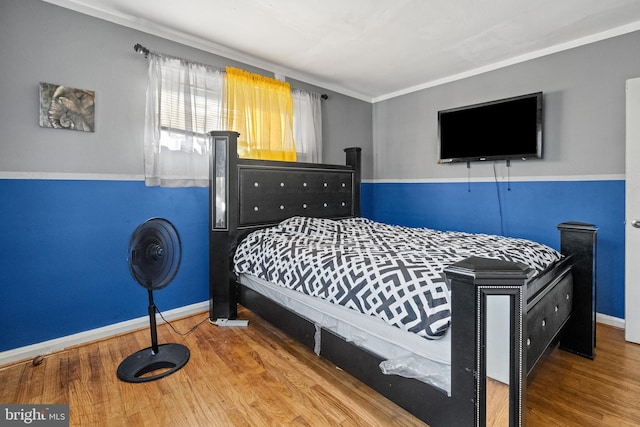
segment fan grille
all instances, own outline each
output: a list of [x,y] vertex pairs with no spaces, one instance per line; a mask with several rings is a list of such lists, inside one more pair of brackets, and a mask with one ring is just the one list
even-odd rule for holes
[[129,263],[130,271],[135,280],[144,287],[150,290],[157,290],[166,287],[174,278],[178,271],[181,260],[181,241],[175,228],[168,220],[160,218],[151,218],[138,226],[132,234],[129,247]]

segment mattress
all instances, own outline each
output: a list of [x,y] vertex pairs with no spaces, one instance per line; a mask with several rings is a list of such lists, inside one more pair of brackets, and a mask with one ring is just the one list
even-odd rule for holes
[[451,322],[450,289],[444,270],[447,266],[471,256],[500,259],[521,264],[539,273],[562,257],[558,252],[544,245],[527,240],[493,235],[438,231],[425,228],[410,228],[379,223],[363,218],[351,218],[338,221],[320,218],[292,217],[273,227],[253,232],[239,244],[234,256],[234,272],[254,275],[286,288],[327,301],[382,320],[390,325],[428,339],[437,340],[445,336]]

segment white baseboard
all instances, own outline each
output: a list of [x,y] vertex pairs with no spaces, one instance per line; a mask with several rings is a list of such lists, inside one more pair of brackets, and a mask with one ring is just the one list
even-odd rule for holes
[[604,324],[622,329],[625,329],[625,320],[620,318],[615,317],[599,313],[596,313],[596,321]]
[[[2,352],[0,352],[0,367],[20,361],[31,359],[40,355],[45,355],[71,347],[144,328],[149,326],[149,317],[146,316],[129,320],[67,336],[46,341],[22,347]],[[164,319],[171,320],[176,319],[207,311],[209,307],[209,301],[205,301],[163,312]],[[162,319],[158,318],[158,324],[162,323]]]

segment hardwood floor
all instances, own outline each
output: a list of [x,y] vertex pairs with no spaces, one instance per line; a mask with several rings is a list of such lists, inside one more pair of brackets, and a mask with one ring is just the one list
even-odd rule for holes
[[624,330],[598,323],[596,356],[593,361],[556,349],[545,359],[529,385],[527,395],[528,410],[527,414],[529,424],[539,426],[640,426],[640,345],[624,342]]
[[[159,343],[178,342],[185,344],[191,350],[191,359],[183,369],[161,380],[139,384],[130,384],[118,380],[115,373],[120,362],[129,355],[150,345],[149,331],[144,330],[77,347],[46,356],[41,364],[36,366],[30,361],[0,368],[0,403],[43,404],[69,403],[70,407],[70,424],[74,426],[152,425],[159,426],[274,426],[289,425],[328,426],[416,426],[424,424],[406,412],[249,312],[241,309],[241,317],[250,320],[248,328],[211,326],[207,321],[185,338],[176,334],[166,325],[158,325]],[[640,426],[640,346],[624,343],[623,331],[598,324],[598,347],[596,360],[590,361],[556,349],[545,360],[529,386],[527,420],[529,426]],[[207,313],[172,322],[179,331],[186,331],[207,317]]]

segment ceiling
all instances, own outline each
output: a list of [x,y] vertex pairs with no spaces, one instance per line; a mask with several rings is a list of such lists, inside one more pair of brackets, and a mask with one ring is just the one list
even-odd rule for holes
[[417,90],[640,29],[640,1],[634,0],[261,0],[43,0],[48,2],[192,46],[279,74],[364,100],[374,102]]

